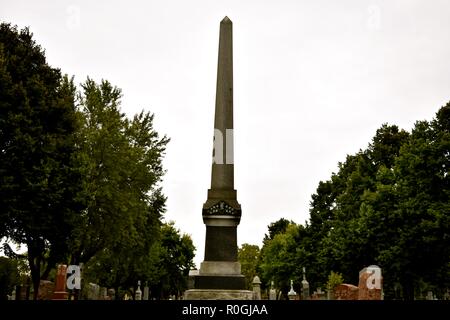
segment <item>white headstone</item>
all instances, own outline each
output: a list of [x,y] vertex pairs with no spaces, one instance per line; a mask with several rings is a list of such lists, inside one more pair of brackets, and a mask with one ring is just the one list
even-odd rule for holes
[[149,300],[149,287],[147,285],[144,287],[143,296],[143,300]]
[[276,297],[276,291],[274,287],[274,283],[275,282],[271,281],[271,287],[269,293],[269,300],[274,300],[278,299]]
[[138,287],[135,293],[135,300],[142,300],[142,292],[140,288],[140,281],[138,281]]
[[303,272],[302,289],[302,299],[307,300],[310,298],[309,288],[309,284],[307,280],[306,279],[306,270],[304,266],[303,268]]
[[293,288],[293,280],[291,280],[290,283],[291,283],[291,287],[289,292],[288,293],[289,300],[294,300],[297,295],[297,294]]
[[261,293],[260,288],[261,282],[258,276],[255,276],[253,279],[252,283],[253,285],[253,299],[256,300],[261,300]]
[[105,287],[100,287],[99,294],[99,299],[102,300],[107,300],[107,288]]

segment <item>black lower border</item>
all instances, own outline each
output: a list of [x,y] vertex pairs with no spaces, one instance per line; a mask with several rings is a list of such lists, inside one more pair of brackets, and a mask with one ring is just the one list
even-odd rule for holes
[[2,315],[12,315],[18,319],[37,316],[47,319],[61,319],[74,318],[83,319],[90,318],[133,319],[130,317],[143,315],[145,319],[276,319],[325,319],[367,319],[374,318],[383,319],[393,316],[403,319],[406,317],[427,319],[442,314],[447,314],[450,309],[450,301],[302,301],[193,301],[184,300],[180,301],[0,301],[0,311]]

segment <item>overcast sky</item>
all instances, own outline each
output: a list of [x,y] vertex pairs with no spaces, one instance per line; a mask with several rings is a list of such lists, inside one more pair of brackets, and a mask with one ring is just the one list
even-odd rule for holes
[[263,1],[259,0],[217,1],[12,1],[0,0],[0,19],[22,27],[29,26],[37,41],[44,48],[50,64],[75,77],[78,84],[89,76],[95,80],[106,79],[123,90],[122,110],[131,116],[143,109],[155,113],[155,126],[159,132],[171,138],[164,161],[167,172],[162,186],[168,198],[166,220],[174,220],[181,231],[191,235],[197,248],[196,266],[203,260],[205,229],[201,215],[210,180],[219,26],[222,17],[227,16],[233,21],[234,76],[235,186],[242,209],[242,219],[238,231],[238,244],[251,243],[260,245],[268,224],[283,217],[302,223],[309,218],[309,202],[320,180],[326,180],[346,156],[366,147],[376,130],[384,123],[396,124],[409,131],[416,120],[431,119],[440,106],[450,100],[450,1],[442,0],[424,1],[363,1]]

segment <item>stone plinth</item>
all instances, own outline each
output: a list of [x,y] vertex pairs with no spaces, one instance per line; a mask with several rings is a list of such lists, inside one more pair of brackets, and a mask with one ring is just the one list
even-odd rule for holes
[[242,290],[245,288],[245,277],[240,274],[241,270],[240,263],[229,261],[203,261],[201,265],[198,275],[194,275],[191,277],[194,284],[193,288],[198,289],[209,289]]
[[184,300],[253,300],[253,292],[248,290],[233,290],[211,289],[193,289],[185,291],[184,296]]

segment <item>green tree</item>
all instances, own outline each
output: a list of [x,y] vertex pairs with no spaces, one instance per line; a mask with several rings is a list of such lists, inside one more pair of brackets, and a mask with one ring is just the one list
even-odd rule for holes
[[337,286],[343,283],[343,278],[341,274],[340,273],[336,273],[332,271],[331,272],[328,277],[328,279],[326,287],[328,291],[332,293],[336,287]]
[[167,298],[171,295],[174,295],[179,298],[187,287],[187,282],[189,270],[194,267],[193,259],[195,255],[195,249],[191,237],[186,234],[180,234],[180,231],[175,228],[173,222],[163,224],[161,231],[161,240],[159,244],[159,258],[158,267],[160,276],[157,283],[152,283],[152,292],[155,298],[162,299]]
[[383,125],[377,132],[366,150],[361,150],[355,155],[347,156],[346,162],[340,163],[338,173],[332,175],[331,181],[323,185],[328,187],[317,190],[320,191],[324,190],[326,194],[319,196],[313,196],[313,200],[320,200],[325,202],[313,201],[311,211],[311,231],[318,234],[316,250],[319,264],[325,266],[325,271],[336,270],[342,272],[345,282],[355,282],[360,269],[367,265],[381,263],[377,256],[377,246],[384,241],[389,242],[389,238],[379,237],[383,234],[376,234],[367,229],[361,218],[364,217],[367,206],[367,201],[376,190],[379,183],[377,179],[387,179],[402,146],[408,140],[409,134],[395,126]]
[[425,291],[432,290],[440,297],[450,285],[450,214],[450,180],[448,170],[450,163],[450,103],[439,110],[432,122],[418,121],[410,134],[394,126],[383,125],[377,132],[366,149],[347,156],[345,162],[338,164],[338,171],[332,174],[330,180],[319,183],[316,193],[312,195],[310,219],[305,226],[286,225],[283,221],[271,225],[275,236],[265,235],[259,266],[265,281],[274,280],[280,286],[286,288],[289,276],[297,283],[300,277],[299,266],[306,266],[308,279],[312,288],[326,285],[329,280],[325,276],[333,270],[342,275],[342,281],[353,283],[358,282],[358,273],[363,267],[373,264],[379,265],[383,271],[383,287],[386,299],[393,298],[413,299],[422,296]]
[[336,270],[341,271],[346,282],[357,282],[357,274],[362,267],[372,264],[379,264],[383,269],[385,297],[411,299],[419,297],[426,287],[440,294],[448,287],[449,256],[448,190],[448,130],[445,126],[448,122],[448,105],[440,109],[435,120],[430,123],[423,121],[417,123],[410,135],[394,126],[384,126],[378,130],[369,147],[353,156],[348,156],[347,161],[339,166],[339,172],[333,175],[331,181],[319,186],[324,193],[312,198],[321,202],[313,202],[310,230],[321,240],[316,242],[319,264],[325,265],[327,270]]
[[[450,178],[448,174],[450,163],[450,103],[438,110],[435,118],[430,122],[425,121],[417,122],[407,143],[401,148],[400,153],[395,162],[394,172],[395,178],[391,194],[396,197],[396,210],[390,215],[398,227],[396,234],[390,234],[391,246],[380,249],[380,259],[387,268],[394,281],[400,283],[403,290],[403,298],[410,299],[420,296],[430,288],[441,297],[450,285],[449,281],[450,269]],[[374,207],[373,214],[379,214],[378,208]],[[381,220],[381,225],[387,227],[385,222]]]
[[247,288],[250,290],[252,289],[252,283],[253,279],[257,274],[257,268],[260,251],[259,246],[245,243],[238,250],[238,259],[241,265],[241,273],[245,276]]
[[12,293],[15,285],[19,284],[19,273],[17,263],[17,261],[9,258],[4,257],[0,257],[0,300],[7,300],[7,296]]
[[271,240],[278,234],[284,233],[289,225],[293,223],[293,222],[284,218],[280,218],[280,219],[272,223],[268,226],[268,234],[265,234],[264,239],[264,241]]
[[82,86],[82,91],[79,95],[81,127],[77,137],[80,148],[77,159],[82,165],[85,177],[84,188],[79,197],[86,200],[86,207],[76,219],[71,243],[72,263],[85,263],[85,277],[106,286],[114,287],[118,293],[120,287],[126,288],[134,286],[138,280],[148,281],[156,277],[149,272],[155,262],[155,245],[160,240],[161,218],[165,210],[165,198],[159,185],[165,172],[162,166],[162,158],[169,139],[165,137],[160,138],[153,126],[154,115],[142,112],[129,120],[120,110],[121,91],[105,80],[98,84],[89,78]]
[[43,49],[35,43],[28,29],[19,30],[3,22],[0,26],[0,220],[0,237],[5,236],[17,244],[26,244],[28,248],[28,258],[36,299],[40,278],[46,278],[56,262],[61,260],[67,252],[68,237],[72,229],[72,216],[83,206],[75,196],[81,187],[81,176],[73,157],[76,151],[75,136],[77,125],[74,100],[75,90],[72,80],[62,76],[59,70],[51,67],[47,64]]
[[290,280],[294,280],[294,286],[295,290],[300,290],[299,284],[302,278],[302,267],[305,265],[299,264],[299,258],[296,253],[298,248],[299,238],[304,228],[301,226],[291,222],[286,228],[285,232],[276,234],[272,240],[266,241],[261,251],[261,256],[260,263],[258,268],[261,274],[261,278],[266,288],[273,280],[276,287],[280,288],[280,290],[286,295],[290,287]]

